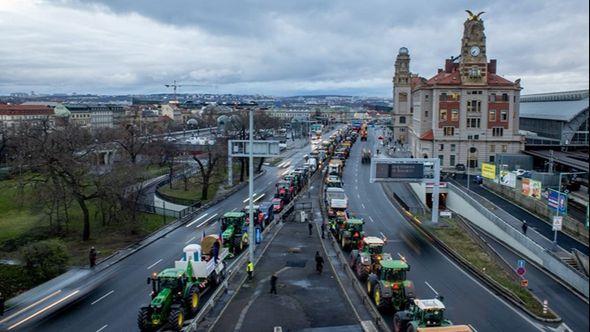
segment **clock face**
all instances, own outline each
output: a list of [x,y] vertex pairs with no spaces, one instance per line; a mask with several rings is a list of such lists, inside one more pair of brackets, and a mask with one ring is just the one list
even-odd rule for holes
[[472,46],[474,47],[471,47],[470,52],[471,56],[476,57],[480,54],[480,48],[476,46]]

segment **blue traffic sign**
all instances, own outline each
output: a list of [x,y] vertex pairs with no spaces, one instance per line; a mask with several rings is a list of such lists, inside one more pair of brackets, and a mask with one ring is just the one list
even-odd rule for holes
[[525,268],[525,265],[526,261],[521,259],[517,260],[517,267],[520,268]]

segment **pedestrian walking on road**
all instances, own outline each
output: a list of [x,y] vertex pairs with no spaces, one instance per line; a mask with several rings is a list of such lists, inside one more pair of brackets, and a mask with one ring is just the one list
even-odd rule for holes
[[311,222],[309,220],[308,223],[308,229],[310,238],[312,236],[312,232],[313,226]]
[[0,292],[0,316],[2,316],[4,315],[5,307],[5,298],[2,292]]
[[315,259],[316,263],[316,271],[321,275],[322,273],[324,261],[323,257],[319,254],[319,251],[316,251]]
[[253,278],[254,264],[250,261],[248,261],[246,269],[248,276],[248,281],[251,281]]
[[527,231],[528,227],[528,226],[525,220],[523,220],[522,227],[522,231],[525,236],[526,236]]
[[321,227],[321,238],[324,239],[325,239],[325,230],[326,226],[324,222],[322,222]]
[[273,273],[270,279],[270,284],[271,288],[270,290],[270,294],[277,294],[276,286],[278,278],[276,271],[275,273]]
[[94,246],[93,245],[90,249],[89,254],[89,258],[90,266],[91,268],[95,267],[96,263],[97,256],[98,252],[96,250]]

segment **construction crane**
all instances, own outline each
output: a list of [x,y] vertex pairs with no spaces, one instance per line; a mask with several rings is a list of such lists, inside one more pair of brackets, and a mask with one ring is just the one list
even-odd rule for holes
[[175,79],[172,84],[165,84],[164,86],[168,88],[173,88],[174,98],[175,101],[177,101],[177,89],[181,87],[193,86],[198,87],[208,87],[213,85],[203,84],[179,84]]

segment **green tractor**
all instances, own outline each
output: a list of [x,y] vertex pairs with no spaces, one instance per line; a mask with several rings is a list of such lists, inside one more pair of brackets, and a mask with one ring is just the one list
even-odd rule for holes
[[147,277],[147,283],[152,285],[151,300],[150,305],[140,308],[137,319],[138,326],[141,331],[152,331],[164,327],[179,332],[183,327],[185,318],[195,316],[199,308],[199,302],[201,294],[211,287],[215,286],[220,283],[223,277],[225,267],[223,262],[228,254],[228,250],[224,249],[219,252],[216,260],[212,253],[215,242],[221,242],[217,235],[209,235],[202,240],[201,245],[195,244],[189,244],[184,248],[181,260],[175,262],[174,268],[167,268],[158,273],[153,273],[151,277]]
[[343,225],[344,227],[339,230],[338,236],[341,246],[343,250],[348,250],[352,248],[358,248],[360,242],[364,236],[363,228],[364,222],[362,219],[354,218],[349,218]]
[[247,247],[249,242],[248,233],[248,220],[247,222],[248,215],[242,211],[238,211],[234,212],[226,212],[220,219],[223,243],[223,247],[228,248],[231,258],[243,251]]
[[369,275],[376,272],[379,267],[379,261],[384,260],[391,259],[391,254],[383,252],[385,241],[378,237],[370,236],[362,238],[359,244],[359,249],[352,249],[350,256],[350,266],[358,278],[363,282],[367,280]]
[[378,262],[378,266],[374,272],[369,275],[367,282],[367,292],[379,310],[382,311],[392,310],[395,312],[409,308],[411,302],[414,298],[414,287],[412,282],[406,279],[406,272],[410,270],[409,264],[402,260],[385,259]]
[[438,299],[425,299],[427,300],[414,299],[407,310],[399,311],[395,313],[393,321],[394,332],[402,332],[431,331],[438,331],[437,327],[445,327],[444,331],[463,332],[470,332],[475,330],[468,325],[453,325],[452,322],[444,318],[445,307],[440,298]]
[[330,229],[333,233],[336,237],[337,236],[344,225],[344,224],[348,218],[348,214],[346,210],[344,209],[337,209],[329,208],[328,211],[328,222]]

